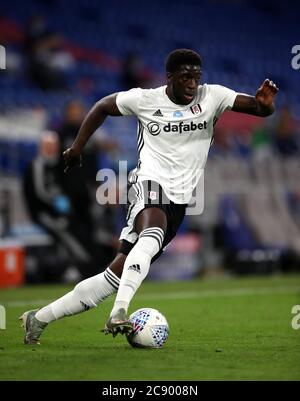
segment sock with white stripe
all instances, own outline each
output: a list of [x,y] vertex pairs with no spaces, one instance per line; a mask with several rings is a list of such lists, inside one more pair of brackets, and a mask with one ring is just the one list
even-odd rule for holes
[[120,280],[108,267],[104,272],[87,279],[77,284],[73,290],[40,310],[36,313],[35,317],[39,320],[43,322],[49,323],[60,318],[77,314],[95,307],[109,296],[118,290]]
[[147,275],[149,270],[152,258],[157,254],[161,247],[164,239],[164,231],[158,227],[152,227],[142,231],[137,242],[128,255],[125,262],[119,287],[114,306],[111,312],[112,317],[120,308],[124,308],[127,312],[130,302],[140,285]]

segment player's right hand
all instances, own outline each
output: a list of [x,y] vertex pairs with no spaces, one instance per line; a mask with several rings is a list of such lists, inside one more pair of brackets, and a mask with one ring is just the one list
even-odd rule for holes
[[68,148],[67,150],[63,152],[64,168],[64,173],[66,173],[71,169],[76,166],[82,167],[82,157],[80,153],[78,152],[73,148]]

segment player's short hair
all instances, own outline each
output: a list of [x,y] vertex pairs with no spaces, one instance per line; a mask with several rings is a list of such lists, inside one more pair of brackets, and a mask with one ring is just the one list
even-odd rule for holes
[[184,64],[193,65],[198,65],[202,68],[202,60],[200,55],[194,51],[189,49],[177,49],[173,51],[167,56],[166,63],[166,72],[174,73],[174,72],[178,70],[180,66]]

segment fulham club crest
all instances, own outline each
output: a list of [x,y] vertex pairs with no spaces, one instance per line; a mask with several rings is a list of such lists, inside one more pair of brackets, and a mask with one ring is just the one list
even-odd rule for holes
[[199,103],[190,107],[191,111],[194,115],[197,115],[201,113],[202,111],[200,104]]
[[156,200],[157,198],[157,193],[154,191],[148,191],[148,198],[152,200]]

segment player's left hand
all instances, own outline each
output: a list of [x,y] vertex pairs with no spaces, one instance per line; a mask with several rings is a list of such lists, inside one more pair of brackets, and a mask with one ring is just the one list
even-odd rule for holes
[[268,79],[266,79],[257,91],[255,97],[258,102],[264,107],[268,107],[272,105],[275,97],[279,90],[279,89],[274,82]]

